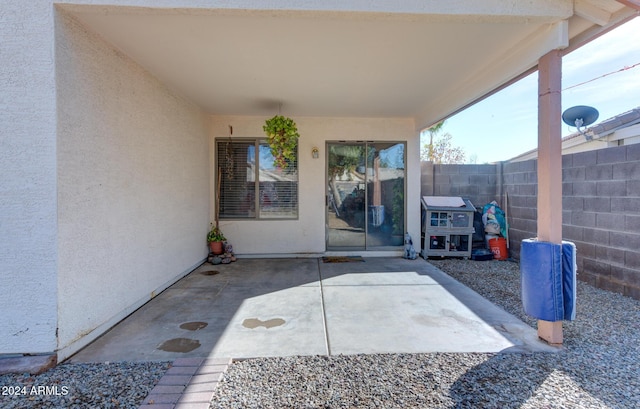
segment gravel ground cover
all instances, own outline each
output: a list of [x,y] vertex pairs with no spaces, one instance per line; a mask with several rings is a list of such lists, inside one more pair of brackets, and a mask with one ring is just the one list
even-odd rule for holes
[[0,409],[26,408],[83,408],[137,408],[170,366],[169,362],[144,362],[140,363],[120,362],[107,364],[62,364],[51,370],[39,375],[20,374],[0,375]]
[[[525,408],[640,408],[640,301],[578,283],[577,321],[564,323],[565,344],[560,352],[528,354],[515,353],[491,354],[445,353],[294,357],[282,358],[254,359],[232,363],[215,393],[210,408]],[[431,262],[436,266],[535,328],[536,321],[524,315],[520,300],[519,266],[515,263],[504,261],[477,261],[446,259]]]
[[[321,356],[257,359],[236,362],[231,365],[213,398],[210,408],[538,408],[640,408],[640,302],[620,295],[597,289],[579,281],[578,292],[577,321],[564,323],[565,345],[558,354],[524,354],[516,353],[492,354],[451,353],[358,355],[325,357]],[[122,363],[105,364],[63,364],[41,375],[0,375],[0,408],[137,408],[171,364],[166,362]],[[476,262],[468,260],[444,259],[431,263],[535,328],[536,321],[523,313],[520,299],[519,266],[515,263],[503,261]]]

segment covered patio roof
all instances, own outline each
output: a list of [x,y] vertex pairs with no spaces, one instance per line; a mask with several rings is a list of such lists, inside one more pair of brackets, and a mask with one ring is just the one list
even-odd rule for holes
[[413,117],[419,130],[456,112],[536,67],[539,58],[552,50],[578,46],[638,13],[634,2],[609,0],[461,1],[348,2],[338,1],[297,1],[267,2],[255,0],[240,0],[220,2],[190,1],[162,1],[157,8],[143,7],[149,2],[131,0],[124,6],[99,6],[87,4],[58,4],[59,9],[71,14],[91,31],[95,32],[180,94],[193,101],[209,113],[224,115],[272,115],[279,112],[293,116],[367,117]]

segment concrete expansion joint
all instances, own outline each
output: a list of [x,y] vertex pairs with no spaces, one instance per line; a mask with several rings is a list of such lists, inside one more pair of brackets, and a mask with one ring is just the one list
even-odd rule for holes
[[327,326],[327,318],[325,306],[324,293],[324,288],[321,269],[320,258],[318,258],[317,262],[318,280],[320,292],[320,300],[322,315],[322,324],[324,332],[325,343],[326,355],[331,357],[331,347],[329,339],[329,334]]

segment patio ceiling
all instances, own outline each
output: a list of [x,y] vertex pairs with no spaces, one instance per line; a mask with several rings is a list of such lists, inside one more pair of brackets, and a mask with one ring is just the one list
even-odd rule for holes
[[142,66],[175,91],[193,101],[211,114],[260,115],[270,116],[279,112],[291,116],[385,117],[414,117],[418,128],[428,126],[460,109],[536,66],[539,57],[556,48],[565,48],[573,42],[582,42],[627,18],[636,11],[614,0],[538,1],[502,1],[410,2],[406,5],[363,5],[346,11],[344,2],[325,1],[315,5],[266,10],[260,1],[219,2],[235,8],[155,8],[58,4],[59,9],[71,14],[84,25]]

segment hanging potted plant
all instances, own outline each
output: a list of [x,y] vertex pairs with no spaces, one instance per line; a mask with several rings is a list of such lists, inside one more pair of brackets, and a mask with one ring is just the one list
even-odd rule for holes
[[211,253],[218,255],[223,253],[223,243],[226,239],[219,227],[215,226],[214,227],[212,223],[212,227],[207,236],[207,241],[210,247]]
[[266,121],[263,129],[268,138],[268,140],[274,160],[275,165],[283,169],[287,168],[290,163],[295,162],[296,158],[296,152],[299,135],[296,124],[291,118],[286,117],[277,115]]

